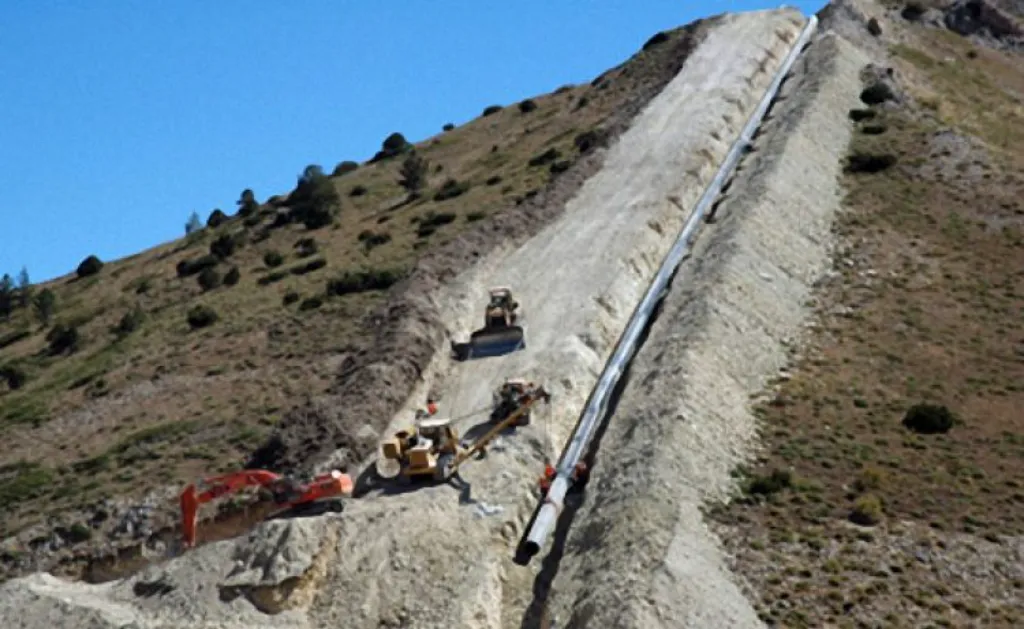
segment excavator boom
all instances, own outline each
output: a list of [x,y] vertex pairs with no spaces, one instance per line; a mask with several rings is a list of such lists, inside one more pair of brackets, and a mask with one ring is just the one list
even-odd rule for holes
[[537,391],[531,392],[520,404],[518,408],[497,424],[489,431],[469,447],[459,452],[452,463],[451,474],[466,460],[484,448],[496,437],[508,427],[515,424],[521,416],[528,412],[533,404],[539,400],[549,401],[550,396],[541,386]]
[[275,473],[264,470],[243,470],[238,472],[210,478],[189,485],[181,492],[180,501],[182,524],[182,533],[185,545],[189,547],[195,546],[198,511],[201,505],[228,494],[236,492],[248,487],[263,487],[273,491],[277,502],[284,508],[310,503],[318,500],[351,494],[353,486],[350,476],[334,471],[317,477],[307,484],[296,483]]

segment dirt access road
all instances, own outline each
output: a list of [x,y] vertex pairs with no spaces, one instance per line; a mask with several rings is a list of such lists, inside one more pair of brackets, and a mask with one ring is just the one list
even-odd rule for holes
[[[168,627],[172,626],[353,627],[515,627],[523,625],[540,561],[528,569],[511,564],[512,549],[535,502],[534,484],[547,452],[556,452],[568,435],[616,339],[686,217],[773,76],[806,20],[794,9],[726,16],[687,60],[678,76],[651,102],[609,152],[603,169],[570,201],[563,216],[520,249],[495,252],[455,282],[441,300],[457,340],[479,326],[487,286],[504,283],[514,288],[527,318],[527,349],[512,355],[453,365],[439,357],[430,376],[442,380],[442,412],[456,417],[486,406],[495,387],[506,377],[524,376],[544,384],[554,396],[551,406],[536,413],[533,425],[497,442],[487,460],[471,462],[462,473],[468,484],[461,492],[445,485],[398,494],[376,494],[353,502],[343,515],[264,524],[246,539],[210,544],[167,564],[152,566],[129,580],[95,586],[67,583],[39,574],[0,587],[0,617],[17,618],[23,627]],[[405,414],[392,427],[409,421]]]

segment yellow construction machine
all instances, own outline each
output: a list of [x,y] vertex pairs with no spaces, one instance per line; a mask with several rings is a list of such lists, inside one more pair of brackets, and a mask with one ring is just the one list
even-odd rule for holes
[[514,299],[510,287],[499,286],[489,289],[489,300],[484,313],[484,327],[472,333],[468,343],[453,343],[453,350],[457,358],[462,359],[501,355],[525,347],[525,332],[519,321],[518,302]]
[[417,478],[431,478],[438,481],[447,481],[455,475],[461,464],[475,455],[482,455],[490,442],[508,427],[522,425],[522,421],[528,414],[532,405],[539,401],[550,402],[550,395],[541,387],[531,387],[516,396],[516,407],[508,413],[485,434],[471,444],[460,444],[458,433],[448,418],[438,418],[430,417],[419,420],[413,428],[399,431],[382,443],[376,466],[377,475],[384,480],[396,479],[405,483]]

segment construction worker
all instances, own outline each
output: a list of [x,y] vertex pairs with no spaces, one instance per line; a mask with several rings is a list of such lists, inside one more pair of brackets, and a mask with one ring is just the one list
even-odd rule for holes
[[[546,495],[558,472],[550,463],[546,464],[543,476],[539,480],[539,485],[542,495]],[[582,460],[575,465],[571,479],[574,484],[586,479],[587,469],[586,465]]]
[[438,412],[438,407],[436,401],[432,397],[428,398],[426,408],[417,410],[415,416],[417,420],[423,419],[434,416]]

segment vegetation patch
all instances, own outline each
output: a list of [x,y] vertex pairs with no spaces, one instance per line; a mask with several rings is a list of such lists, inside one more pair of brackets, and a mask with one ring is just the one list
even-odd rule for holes
[[370,291],[385,290],[404,278],[406,271],[398,269],[372,269],[370,270],[348,271],[339,276],[328,281],[327,286],[327,294],[333,296],[339,296]]
[[95,255],[90,255],[80,263],[76,270],[77,278],[83,278],[99,274],[105,264]]
[[216,323],[219,319],[217,312],[211,307],[204,305],[197,305],[189,309],[186,319],[191,329],[197,329],[204,328]]
[[323,268],[327,265],[327,259],[320,257],[294,265],[289,270],[289,274],[299,276],[307,274]]
[[55,477],[52,471],[36,463],[22,463],[0,466],[0,509],[7,509],[20,503],[43,495],[51,490]]

